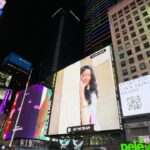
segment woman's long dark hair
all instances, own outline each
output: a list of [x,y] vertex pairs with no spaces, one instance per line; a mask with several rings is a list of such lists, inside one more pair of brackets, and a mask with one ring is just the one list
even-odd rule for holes
[[90,65],[84,65],[86,66],[82,66],[80,70],[80,75],[87,69],[89,69],[91,72],[91,79],[89,83],[89,90],[86,85],[85,90],[85,92],[84,90],[86,100],[90,106],[91,102],[92,104],[92,99],[91,94],[94,93],[95,93],[98,98],[98,93],[96,80],[93,69],[92,68]]

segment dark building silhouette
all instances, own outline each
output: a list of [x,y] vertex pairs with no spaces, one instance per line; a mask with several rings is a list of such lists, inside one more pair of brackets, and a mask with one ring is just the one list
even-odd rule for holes
[[83,58],[84,48],[83,44],[84,34],[84,28],[83,24],[80,20],[74,13],[72,10],[61,8],[59,8],[53,13],[52,16],[50,28],[49,34],[50,33],[49,47],[49,51],[43,55],[45,55],[42,63],[41,65],[39,73],[39,81],[43,81],[49,75],[77,61],[82,58]]
[[90,0],[92,1],[86,0],[85,3],[85,55],[87,55],[91,54],[96,51],[110,44],[111,44],[111,35],[109,21],[108,15],[108,11],[111,6],[117,2],[117,0]]

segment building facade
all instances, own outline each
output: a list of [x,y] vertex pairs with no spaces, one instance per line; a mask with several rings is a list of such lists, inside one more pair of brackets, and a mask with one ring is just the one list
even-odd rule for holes
[[91,54],[91,53],[96,51],[110,44],[111,44],[111,38],[109,22],[108,13],[108,9],[117,1],[113,0],[90,0],[92,1],[86,0],[85,3],[85,55]]
[[117,67],[117,71],[119,82],[119,83],[133,79],[138,78],[138,77],[150,74],[150,41],[149,43],[150,35],[150,1],[148,0],[131,0],[133,1],[126,0],[122,1],[117,5],[111,8],[109,12],[109,17],[111,29],[112,40],[113,44],[116,63]]
[[[150,0],[125,0],[110,8],[108,13],[111,30],[112,42],[114,48],[114,52],[117,72],[119,84],[124,84],[124,82],[128,82],[133,87],[135,86],[131,82],[137,81],[136,78],[142,77],[150,74],[150,16]],[[145,143],[150,143],[150,114],[139,113],[138,115],[129,115],[126,117],[123,116],[125,133],[126,133],[126,140],[131,141],[136,140],[143,137]],[[135,95],[125,100],[132,100],[136,103]],[[141,102],[142,104],[143,99],[148,105],[147,96],[144,100],[143,98]],[[134,108],[135,111],[140,110],[140,108],[136,107],[138,108]],[[133,107],[134,103],[130,106]],[[138,88],[141,85],[137,85]],[[131,110],[128,108],[129,112]],[[142,83],[145,84],[147,83]]]

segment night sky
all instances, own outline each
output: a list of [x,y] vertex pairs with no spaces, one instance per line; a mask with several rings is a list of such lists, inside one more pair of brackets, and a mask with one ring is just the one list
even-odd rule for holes
[[27,60],[28,60],[33,63],[33,66],[39,65],[42,61],[44,58],[43,52],[47,51],[51,52],[50,45],[50,35],[52,31],[50,30],[51,24],[51,16],[58,8],[63,7],[67,9],[72,9],[81,20],[82,24],[84,21],[84,1],[82,0],[74,0],[76,1],[68,0],[28,0],[30,1],[24,0],[9,0],[4,8],[4,12],[3,14],[0,18],[0,64],[4,58],[11,52],[14,52],[22,57]]

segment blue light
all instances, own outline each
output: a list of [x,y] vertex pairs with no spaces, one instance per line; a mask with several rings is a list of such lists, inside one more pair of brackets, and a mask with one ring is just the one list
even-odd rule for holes
[[3,11],[3,10],[0,9],[0,17],[2,15]]

